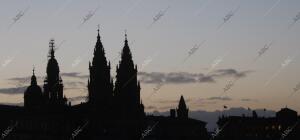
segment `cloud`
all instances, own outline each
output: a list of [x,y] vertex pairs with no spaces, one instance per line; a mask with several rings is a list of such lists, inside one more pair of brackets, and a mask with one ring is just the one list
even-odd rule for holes
[[218,69],[220,70],[215,70],[212,75],[209,76],[215,77],[219,77],[232,76],[238,78],[245,77],[246,75],[247,74],[253,71],[246,71],[238,72],[237,70],[233,69]]
[[241,101],[246,102],[258,102],[258,100],[254,99],[244,98],[242,99],[241,100]]
[[[210,74],[209,75],[205,75],[201,73],[176,72],[165,73],[159,72],[140,72],[138,73],[139,79],[141,82],[148,84],[159,83],[165,82],[163,83],[172,84],[177,84],[200,83],[215,83],[217,78],[226,77],[226,76],[243,77],[248,76],[246,75],[252,71],[244,71],[240,72],[236,70],[232,69],[220,69],[214,71]],[[7,94],[19,94],[23,93],[30,84],[31,76],[28,76],[24,77],[16,77],[8,79],[15,86],[8,88],[0,88],[0,93]],[[65,81],[64,84],[66,88],[65,89],[65,90],[74,89],[80,88],[80,89],[86,86],[86,83],[80,80],[88,79],[88,75],[85,75],[78,72],[70,72],[68,73],[61,73],[62,78],[63,77],[76,78],[78,79],[75,81]],[[38,83],[42,83],[44,79],[44,77],[38,76],[37,75]]]
[[146,106],[145,109],[150,110],[155,110],[159,109],[155,106],[153,106],[149,105],[151,106]]
[[61,76],[64,77],[77,78],[82,79],[86,79],[90,76],[86,75],[82,75],[81,73],[77,72],[71,72],[67,73],[61,73]]
[[[176,106],[179,102],[179,98],[178,100],[161,100],[155,101],[156,103],[167,104],[176,104]],[[188,103],[194,100],[190,99],[185,99],[185,102]]]
[[[30,84],[31,83],[16,83],[16,86],[14,87],[4,88],[0,88],[0,93],[3,94],[23,94]],[[85,82],[77,81],[71,82],[73,81],[68,81],[63,83],[64,85],[64,90],[67,91],[65,90],[80,89],[85,89],[86,84]],[[40,86],[41,88],[43,87],[41,86]]]
[[14,103],[0,102],[0,105],[4,105],[15,106],[24,106],[24,102]]
[[[30,84],[31,78],[31,76],[27,76],[23,77],[16,77],[8,79],[10,84],[14,86],[7,88],[0,88],[0,93],[5,94],[23,94],[26,89]],[[65,87],[64,90],[77,89],[81,89],[85,88],[87,84],[86,83],[86,82],[81,81],[88,78],[88,76],[77,72],[70,72],[68,73],[61,73],[61,75],[64,79],[64,77],[75,78],[79,78],[76,80],[71,80],[73,81],[67,80],[63,82],[63,83]],[[40,76],[36,76],[37,78],[38,83],[43,83],[44,77]],[[41,88],[43,87],[41,86],[40,86]]]
[[[0,88],[0,93],[3,94],[23,94],[28,87],[29,85],[28,83],[28,86],[21,86],[23,85],[18,86],[18,85],[15,87],[4,88]],[[65,87],[64,90],[67,91],[65,90],[80,89],[85,89],[84,86],[85,88],[85,83],[83,82],[66,82],[64,83]],[[40,86],[41,88],[43,87],[41,86]]]
[[73,102],[82,102],[86,101],[87,97],[88,96],[78,96],[69,98],[68,97],[68,101]]
[[167,84],[180,84],[199,83],[214,83],[216,82],[218,78],[228,77],[232,77],[239,78],[245,77],[250,73],[253,71],[238,71],[234,69],[220,69],[218,70],[213,71],[209,74],[205,75],[202,73],[198,73],[178,72],[165,73],[161,72],[140,72],[138,73],[139,79],[141,82],[148,84],[161,83],[163,82]]
[[199,82],[202,83],[215,83],[216,82],[214,78],[211,76],[204,76],[200,78],[199,77]]
[[0,93],[5,94],[23,94],[27,87],[25,86],[21,86],[23,87],[18,87],[6,88],[2,88],[0,89]]
[[64,85],[69,89],[74,88],[83,87],[87,85],[85,82],[79,81],[66,81],[68,82],[63,82]]
[[193,74],[185,72],[181,72],[177,73],[174,72],[166,74],[165,78],[165,82],[170,83],[195,83],[197,80],[198,75],[197,74]]
[[[60,75],[63,77],[76,78],[83,79],[87,79],[88,77],[88,75],[84,75],[78,72],[70,72],[68,73],[61,73]],[[20,82],[24,83],[25,82],[29,82],[30,84],[31,76],[26,76],[24,77],[16,77],[8,79],[9,81]],[[38,81],[43,81],[45,77],[40,76],[36,76]]]
[[211,97],[206,100],[218,100],[227,101],[231,101],[232,99],[233,98],[225,97]]
[[[23,81],[27,80],[31,78],[30,76],[26,77],[16,77],[8,79],[8,80],[15,81]],[[38,78],[38,77],[37,76],[37,78]]]

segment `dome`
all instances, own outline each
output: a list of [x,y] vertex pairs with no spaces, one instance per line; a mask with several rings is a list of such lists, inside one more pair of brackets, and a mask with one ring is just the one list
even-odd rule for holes
[[42,92],[41,86],[40,88],[38,85],[31,85],[26,89],[25,94],[30,94],[32,96],[41,96]]
[[37,79],[34,73],[34,69],[33,71],[33,74],[31,78],[31,85],[25,90],[24,95],[24,106],[27,107],[31,107],[35,106],[40,105],[40,104],[42,101],[42,91],[41,86],[40,88],[37,84]]

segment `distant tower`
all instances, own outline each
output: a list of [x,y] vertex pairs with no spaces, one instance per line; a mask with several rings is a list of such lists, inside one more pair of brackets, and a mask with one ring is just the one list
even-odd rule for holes
[[46,73],[47,73],[47,75],[44,81],[44,98],[45,102],[51,106],[59,106],[66,105],[67,101],[63,94],[63,82],[61,78],[59,72],[60,74],[59,66],[57,61],[55,58],[54,40],[52,38],[49,43],[50,50],[49,52],[49,56]]
[[33,70],[33,74],[31,78],[31,84],[26,90],[24,93],[24,107],[27,108],[36,108],[40,107],[40,106],[42,102],[42,92],[41,88],[37,85],[37,80],[36,78],[34,68]]
[[88,83],[88,101],[90,105],[91,105],[93,109],[100,110],[103,114],[107,114],[107,110],[108,111],[110,106],[111,106],[113,95],[113,82],[110,73],[111,66],[110,68],[110,62],[107,62],[107,60],[105,56],[105,53],[104,48],[100,39],[99,30],[98,28],[98,30],[97,41],[94,50],[94,56],[92,62],[89,63],[89,69],[90,75]]
[[188,118],[188,114],[189,110],[187,107],[183,96],[181,96],[178,107],[177,112],[177,114],[178,118],[183,119]]
[[116,100],[117,105],[118,103],[118,108],[121,109],[120,113],[123,118],[128,118],[132,119],[136,118],[140,118],[142,114],[144,114],[143,110],[143,106],[140,99],[140,83],[137,79],[137,67],[134,63],[132,59],[132,55],[129,47],[127,38],[127,34],[125,32],[125,40],[123,49],[121,55],[121,60],[118,65],[116,69],[117,74],[116,77],[115,88],[114,92]]

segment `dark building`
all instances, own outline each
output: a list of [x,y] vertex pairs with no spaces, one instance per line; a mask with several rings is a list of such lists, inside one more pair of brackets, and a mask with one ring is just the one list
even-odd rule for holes
[[[182,95],[180,98],[176,117],[176,112],[175,108],[170,110],[170,115],[169,117],[165,117],[161,116],[160,117],[154,116],[148,116],[146,119],[146,123],[149,127],[152,132],[149,136],[145,137],[145,140],[208,140],[209,138],[206,127],[206,123],[202,121],[189,118],[188,115],[188,111],[189,111],[187,107],[184,99]],[[142,133],[142,137],[146,134],[147,130],[146,130]]]
[[276,113],[276,118],[281,119],[279,120],[293,122],[297,121],[297,116],[298,118],[297,112],[286,107],[284,108],[283,108],[279,111]]
[[258,117],[255,111],[253,111],[253,117],[239,116],[230,116],[226,117],[222,116],[217,123],[219,127],[217,131],[212,135],[214,135],[214,139],[219,140],[225,140],[229,139],[234,140],[241,140],[239,139],[248,140],[283,140],[281,139],[288,140],[296,140],[300,139],[300,130],[299,119],[296,112],[292,110],[287,108],[283,108],[278,112],[276,113],[276,117],[271,117],[267,118],[263,117]]
[[[55,57],[55,47],[53,38],[48,45],[50,47],[46,72],[43,89],[38,86],[37,79],[33,69],[33,74],[31,78],[31,83],[24,93],[24,107],[6,106],[0,104],[0,112],[2,115],[0,118],[0,131],[5,132],[0,139],[19,140],[59,140],[74,139],[91,140],[95,139],[108,140],[139,140],[143,139],[160,140],[184,140],[201,139],[206,140],[208,135],[205,127],[207,123],[188,118],[188,109],[183,97],[181,96],[177,110],[173,112],[174,117],[150,116],[146,116],[144,110],[144,106],[141,100],[140,93],[141,88],[137,76],[138,72],[137,65],[134,64],[128,43],[127,34],[125,34],[125,39],[120,60],[116,70],[117,74],[114,82],[110,73],[111,67],[106,58],[104,48],[98,31],[97,40],[94,49],[93,58],[89,65],[90,76],[87,84],[88,90],[86,102],[76,105],[71,106],[64,95],[63,88],[64,88],[58,63]],[[151,126],[155,124],[151,131],[144,132]],[[157,121],[160,123],[152,123]],[[5,130],[9,128],[9,132]]]

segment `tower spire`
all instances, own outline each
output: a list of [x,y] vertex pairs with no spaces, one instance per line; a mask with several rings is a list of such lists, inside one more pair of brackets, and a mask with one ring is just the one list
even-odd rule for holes
[[179,103],[179,107],[186,108],[187,108],[183,95],[181,95]]
[[55,106],[58,105],[65,105],[66,103],[63,99],[63,86],[62,81],[60,77],[60,71],[58,63],[54,55],[55,51],[54,39],[51,39],[49,43],[50,50],[50,54],[48,62],[46,71],[47,75],[45,78],[44,83],[44,91],[45,101],[50,104]]
[[125,39],[127,42],[127,29],[125,29]]
[[33,70],[33,74],[31,78],[31,85],[37,85],[37,80],[35,74],[35,69],[34,66],[32,72]]
[[177,111],[178,118],[188,118],[188,114],[189,110],[186,105],[183,95],[181,95]]
[[33,71],[32,69],[33,73],[33,76],[35,76],[35,67],[33,65]]
[[50,51],[50,58],[54,58],[55,57],[54,54],[54,46],[55,48],[54,43],[54,39],[51,39],[49,43]]
[[[89,89],[88,99],[89,103],[93,106],[94,109],[100,109],[98,110],[104,109],[108,106],[110,105],[112,99],[113,93],[113,85],[110,80],[111,80],[110,73],[110,67],[107,62],[106,56],[105,55],[105,51],[102,43],[100,39],[100,26],[98,23],[97,36],[97,41],[94,50],[94,55],[91,62],[89,64],[89,71],[90,75],[89,78],[88,91]],[[101,83],[101,85],[98,84]]]
[[[122,106],[123,113],[123,117],[128,118],[134,118],[138,117],[142,114],[144,114],[144,112],[141,106],[140,93],[140,89],[138,83],[137,75],[137,71],[135,68],[130,49],[128,43],[127,32],[125,29],[125,37],[124,46],[121,53],[121,60],[120,60],[116,70],[117,73],[115,83],[115,88],[114,94],[118,100],[117,103],[118,101],[119,106]],[[126,112],[131,112],[129,113]]]
[[97,39],[100,40],[100,35],[99,30],[100,32],[100,24],[98,24],[97,27],[98,27],[97,32],[98,32]]

